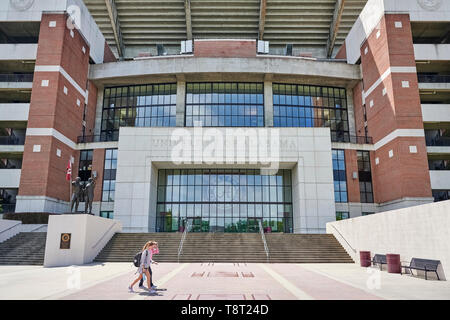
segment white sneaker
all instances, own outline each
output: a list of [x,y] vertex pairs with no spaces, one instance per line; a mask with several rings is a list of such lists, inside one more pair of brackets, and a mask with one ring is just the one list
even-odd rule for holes
[[157,289],[157,287],[158,286],[154,285],[150,288],[155,289]]
[[128,291],[131,293],[135,292],[134,291],[132,287],[128,287]]
[[157,293],[157,291],[153,289],[151,289],[147,291],[151,294],[153,294]]

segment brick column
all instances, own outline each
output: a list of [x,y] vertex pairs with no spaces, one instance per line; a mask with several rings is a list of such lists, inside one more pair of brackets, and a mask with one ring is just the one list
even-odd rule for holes
[[360,196],[359,179],[353,179],[353,171],[358,173],[357,154],[356,150],[345,149],[345,160],[347,180],[347,185],[348,203],[360,203]]
[[[30,107],[28,124],[19,191],[17,199],[17,211],[40,212],[63,212],[68,210],[69,192],[69,182],[65,180],[65,173],[67,164],[70,158],[74,160],[73,171],[74,176],[78,172],[79,153],[75,148],[77,136],[81,135],[84,109],[87,95],[87,82],[89,62],[89,47],[78,30],[69,30],[66,26],[67,14],[43,14],[41,24],[39,41]],[[91,98],[95,97],[95,89],[91,86],[92,93]],[[89,124],[91,121],[91,112],[88,107]],[[95,106],[95,100],[91,104]]]
[[105,149],[93,149],[93,154],[92,171],[96,171],[97,172],[96,187],[94,191],[94,202],[101,201],[102,195],[103,173],[104,169]]
[[[366,109],[369,135],[373,137],[376,150],[374,154],[373,175],[375,201],[384,204],[393,200],[403,202],[405,207],[411,204],[431,202],[431,187],[427,161],[427,154],[423,130],[423,124],[412,36],[409,15],[405,14],[386,14],[361,47],[361,64],[363,75],[364,94]],[[363,129],[357,125],[357,132]]]

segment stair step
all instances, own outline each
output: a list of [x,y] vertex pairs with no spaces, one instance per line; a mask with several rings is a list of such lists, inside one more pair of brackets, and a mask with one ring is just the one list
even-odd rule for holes
[[45,253],[46,233],[40,232],[34,232],[32,233],[20,233],[1,243],[0,244],[0,265],[43,265]]
[[[159,242],[161,254],[153,256],[155,260],[161,262],[190,262],[194,263],[207,262],[222,262],[226,263],[235,262],[252,262],[256,263],[267,262],[267,257],[260,234],[250,233],[188,233],[184,243],[182,254],[178,258],[178,249],[181,238],[181,233],[153,233],[149,234],[143,233],[136,234],[128,233],[121,233],[114,236],[94,260],[100,262],[130,262],[145,242],[151,239]],[[333,236],[328,234],[265,234],[270,254],[269,262],[286,263],[353,263],[352,259]]]

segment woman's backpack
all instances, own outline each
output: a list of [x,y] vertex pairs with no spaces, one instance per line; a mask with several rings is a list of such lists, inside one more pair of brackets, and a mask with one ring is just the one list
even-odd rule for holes
[[133,263],[135,267],[140,267],[140,263],[142,254],[142,252],[138,252],[140,253],[137,253],[134,257]]
[[[140,252],[136,254],[134,258],[133,263],[135,267],[140,267],[142,255],[142,252]],[[146,253],[147,255],[147,251],[146,249]]]

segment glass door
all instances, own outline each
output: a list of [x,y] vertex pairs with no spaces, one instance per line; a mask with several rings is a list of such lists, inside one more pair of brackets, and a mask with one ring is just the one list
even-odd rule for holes
[[262,219],[259,218],[248,218],[248,232],[251,233],[255,233],[259,232],[259,225],[258,221]]

